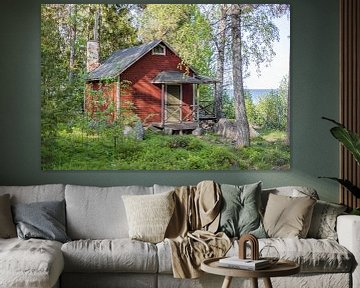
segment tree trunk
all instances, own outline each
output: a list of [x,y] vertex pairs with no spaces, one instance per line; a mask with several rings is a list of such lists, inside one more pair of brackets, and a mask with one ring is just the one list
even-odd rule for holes
[[226,19],[227,15],[226,8],[226,4],[220,4],[220,17],[219,26],[218,41],[216,41],[217,51],[218,49],[217,60],[217,68],[216,77],[219,82],[216,86],[215,97],[215,115],[218,120],[223,117],[222,106],[223,87],[224,73],[225,49],[226,37],[225,39],[226,33]]
[[69,4],[69,15],[70,21],[69,30],[70,38],[70,46],[69,67],[69,82],[72,82],[73,77],[73,73],[75,66],[75,54],[76,36],[77,38],[76,31],[77,27],[76,25],[77,5],[73,4]]
[[94,25],[93,32],[93,40],[98,41],[99,41],[99,37],[100,23],[101,6],[99,5],[98,4],[98,8],[95,13]]
[[236,121],[239,131],[239,136],[236,142],[237,147],[242,147],[250,145],[250,138],[249,125],[246,113],[244,94],[243,79],[242,67],[243,67],[242,59],[241,42],[241,9],[239,4],[231,4],[230,15],[231,13],[231,18],[232,58],[233,87],[234,91],[234,95],[235,115]]

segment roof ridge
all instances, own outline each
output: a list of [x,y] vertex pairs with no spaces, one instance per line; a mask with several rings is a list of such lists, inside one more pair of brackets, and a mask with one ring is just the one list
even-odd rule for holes
[[162,42],[167,46],[169,45],[162,40],[152,40],[154,41],[147,42],[140,45],[126,48],[118,50],[114,52],[98,67],[89,73],[88,80],[98,80],[102,78],[111,78],[121,73],[133,64],[152,49]]

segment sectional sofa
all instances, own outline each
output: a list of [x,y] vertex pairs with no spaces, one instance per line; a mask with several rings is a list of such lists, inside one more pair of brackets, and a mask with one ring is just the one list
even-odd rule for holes
[[[201,287],[206,288],[221,287],[223,277],[206,274],[196,279],[174,279],[172,273],[171,250],[167,241],[153,243],[130,239],[127,217],[122,195],[150,195],[171,191],[175,187],[155,185],[151,187],[135,186],[101,187],[51,184],[34,186],[0,186],[0,196],[9,194],[13,207],[23,203],[40,203],[46,201],[64,201],[64,212],[66,216],[66,237],[63,242],[33,238],[25,240],[16,237],[0,240],[0,288],[23,287],[39,287],[43,288],[58,287],[66,288],[117,287],[135,288],[140,287]],[[324,287],[331,288],[360,287],[360,270],[357,264],[360,260],[360,217],[351,215],[343,215],[332,206],[317,200],[314,210],[318,204],[319,214],[313,213],[312,222],[317,222],[307,238],[289,237],[260,239],[260,248],[266,245],[272,245],[276,248],[281,258],[293,260],[300,264],[301,272],[297,275],[272,279],[273,287]],[[317,193],[313,189],[302,187],[280,187],[271,189],[263,189],[261,193],[262,206],[265,210],[270,194],[300,197],[307,195],[317,198]],[[232,287],[248,287],[251,283],[245,279],[234,279]],[[238,248],[235,240],[226,255],[237,255]],[[315,235],[326,235],[325,231],[330,229],[334,233],[324,239],[314,239]],[[335,220],[337,227],[335,235],[334,231]]]

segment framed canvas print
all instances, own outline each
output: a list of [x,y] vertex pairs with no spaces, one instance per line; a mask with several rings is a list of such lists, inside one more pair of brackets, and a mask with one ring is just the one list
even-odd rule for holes
[[290,170],[290,95],[289,91],[290,57],[290,5],[284,4],[128,4],[41,4],[41,166],[43,170]]

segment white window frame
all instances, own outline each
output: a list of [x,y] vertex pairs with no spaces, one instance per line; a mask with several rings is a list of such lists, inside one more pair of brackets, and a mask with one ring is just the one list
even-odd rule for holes
[[[164,45],[160,44],[158,45],[152,49],[152,55],[166,55],[166,47]],[[163,52],[155,52],[155,50],[157,47],[161,47],[163,50]]]

